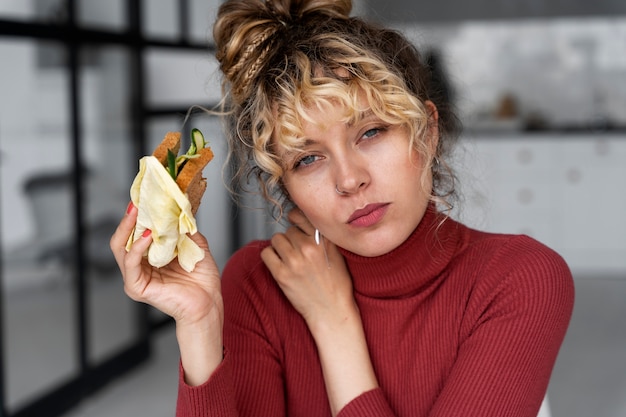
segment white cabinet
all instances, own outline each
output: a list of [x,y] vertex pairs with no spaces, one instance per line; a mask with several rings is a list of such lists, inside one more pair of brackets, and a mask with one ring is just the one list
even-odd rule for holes
[[607,274],[626,272],[626,134],[610,134],[586,135],[578,134],[552,134],[510,135],[463,138],[460,142],[456,162],[463,201],[455,216],[472,226],[490,231],[528,234],[558,251],[574,271]]

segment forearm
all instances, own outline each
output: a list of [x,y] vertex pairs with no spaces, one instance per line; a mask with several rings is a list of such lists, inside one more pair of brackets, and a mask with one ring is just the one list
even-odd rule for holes
[[201,322],[192,324],[177,324],[176,329],[176,335],[179,346],[182,366],[184,370],[185,382],[192,386],[200,385],[206,382],[221,362],[223,358],[223,338],[222,334],[223,322],[219,315],[213,315],[202,320]]
[[332,413],[335,417],[343,407],[363,393],[379,387],[372,365],[359,313],[356,311],[338,320],[315,324],[311,329],[317,345]]

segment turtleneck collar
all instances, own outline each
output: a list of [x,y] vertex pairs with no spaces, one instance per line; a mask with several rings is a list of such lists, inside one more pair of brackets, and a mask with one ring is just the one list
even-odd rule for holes
[[421,221],[410,237],[398,247],[386,254],[375,257],[365,257],[343,250],[342,251],[353,279],[353,286],[356,293],[369,297],[378,298],[399,298],[409,296],[417,292],[434,279],[444,270],[451,260],[460,242],[461,225],[437,211],[435,205],[429,205]]

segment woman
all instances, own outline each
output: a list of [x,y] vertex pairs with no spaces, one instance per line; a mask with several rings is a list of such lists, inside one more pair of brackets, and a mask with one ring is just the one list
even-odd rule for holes
[[573,282],[562,257],[530,237],[484,233],[455,222],[444,214],[453,196],[452,174],[445,163],[456,126],[445,102],[440,101],[416,50],[399,34],[350,16],[350,0],[237,1],[222,4],[214,30],[218,58],[224,77],[224,107],[233,165],[238,166],[237,179],[257,175],[264,195],[292,225],[268,241],[253,241],[235,253],[220,276],[203,235],[191,236],[208,254],[192,273],[185,273],[176,262],[156,270],[141,259],[151,240],[148,232],[127,252],[123,249],[138,214],[132,203],[111,241],[130,298],[151,304],[174,318],[181,357],[177,416],[537,416],[573,307]]

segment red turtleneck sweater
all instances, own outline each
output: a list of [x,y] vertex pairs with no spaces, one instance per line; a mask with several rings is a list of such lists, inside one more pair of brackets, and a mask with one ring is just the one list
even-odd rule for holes
[[[400,247],[381,257],[365,258],[344,251],[380,388],[364,393],[341,410],[339,417],[393,416],[486,417],[504,416],[535,417],[545,394],[555,360],[566,331],[573,307],[574,289],[570,271],[560,256],[550,249],[527,236],[490,234],[470,229],[450,219],[439,226],[441,216],[429,210],[416,230]],[[262,262],[259,251],[269,243],[256,241],[239,250],[228,263],[223,274],[225,359],[205,385],[194,387],[185,385],[181,368],[177,417],[220,416],[264,417],[331,416],[315,342],[303,319],[292,307]]]

